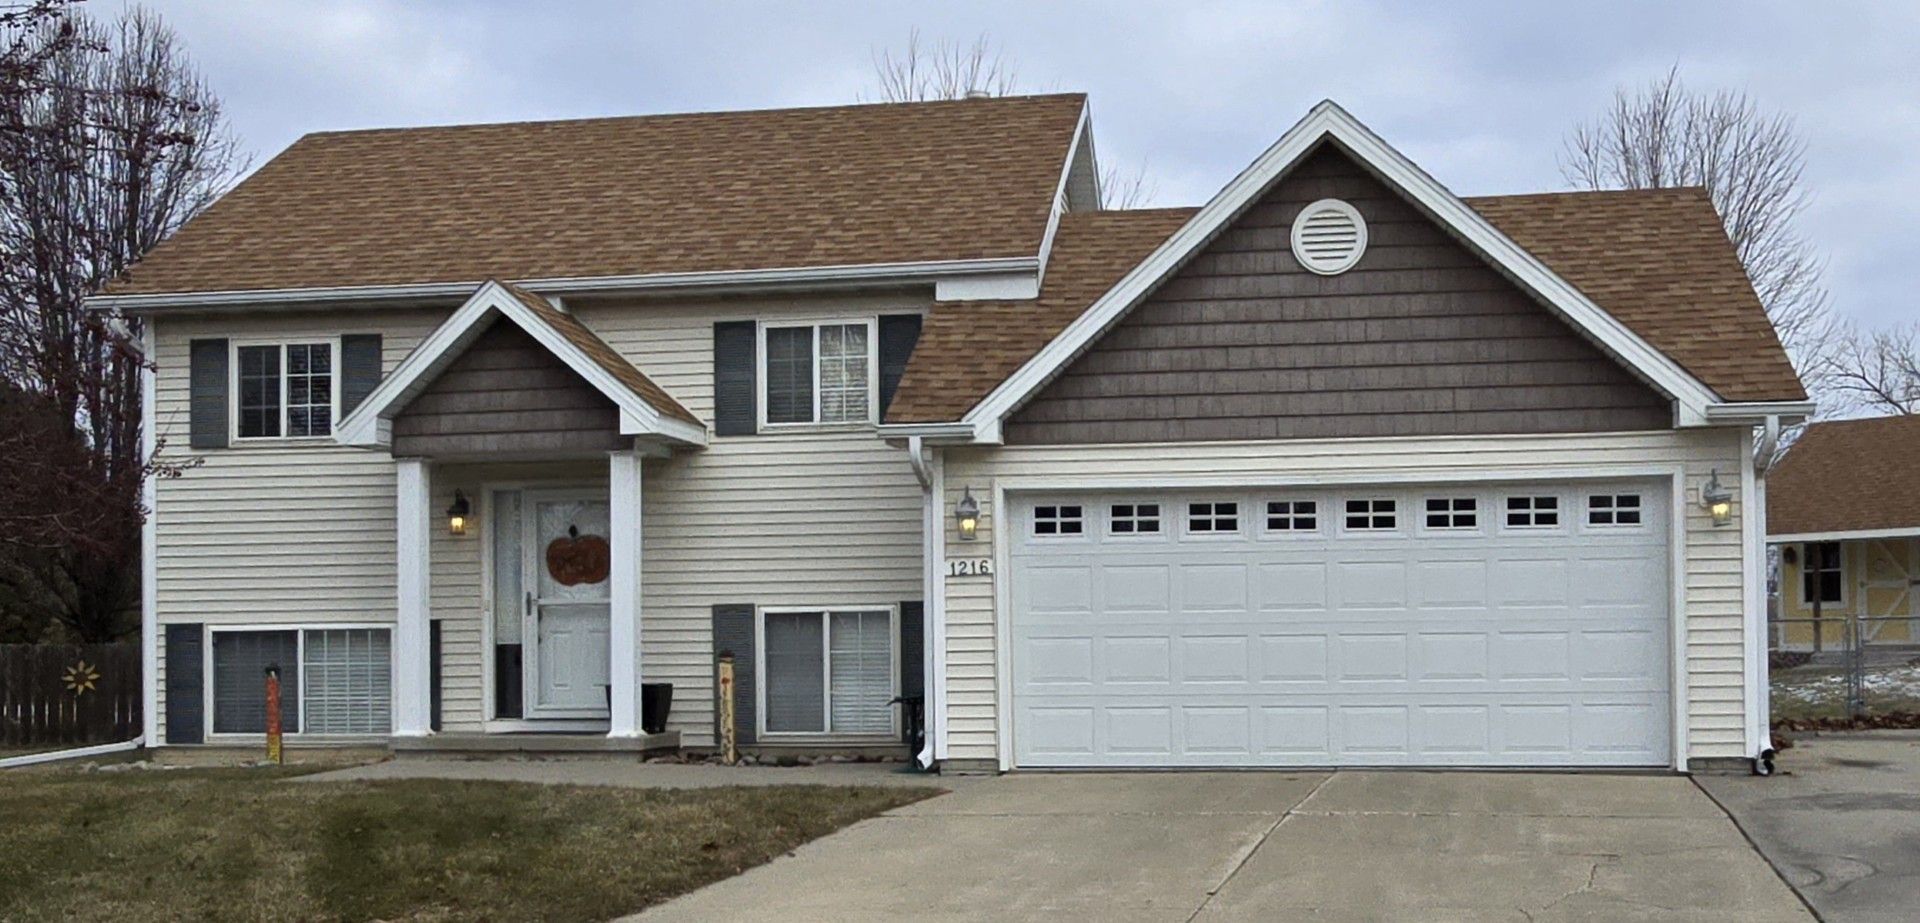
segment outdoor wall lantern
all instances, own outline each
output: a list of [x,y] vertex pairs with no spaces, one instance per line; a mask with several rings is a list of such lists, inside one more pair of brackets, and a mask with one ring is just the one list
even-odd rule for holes
[[449,534],[456,536],[462,536],[466,534],[468,520],[471,510],[469,502],[462,491],[456,489],[452,503],[447,511]]
[[970,486],[964,488],[963,496],[956,505],[955,514],[959,538],[965,541],[976,541],[980,510],[978,501],[971,494]]
[[1716,468],[1714,469],[1707,484],[1701,489],[1701,504],[1709,511],[1714,526],[1724,526],[1730,524],[1732,511],[1732,496],[1730,491],[1719,482]]

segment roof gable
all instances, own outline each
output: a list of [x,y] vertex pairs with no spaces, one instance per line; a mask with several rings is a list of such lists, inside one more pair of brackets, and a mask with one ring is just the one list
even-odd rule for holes
[[390,445],[392,420],[417,398],[498,320],[514,324],[620,409],[618,433],[631,436],[659,436],[678,443],[705,444],[706,425],[571,315],[561,312],[541,297],[513,285],[492,281],[483,285],[437,329],[427,336],[336,429],[335,438],[340,444],[365,446]]
[[477,283],[488,278],[555,280],[1006,259],[1037,257],[1085,104],[1081,94],[1045,96],[308,134],[261,168],[108,287],[107,296]]
[[1705,424],[1708,406],[1720,400],[1711,389],[1506,236],[1475,211],[1331,101],[1323,101],[1242,172],[1182,227],[967,414],[966,419],[983,438],[997,438],[999,424],[1153,289],[1157,287],[1309,153],[1325,142],[1335,143],[1515,281],[1675,401],[1677,421],[1683,425]]
[[[1297,165],[1002,424],[1008,444],[1110,443],[1283,438],[1330,438],[1650,430],[1672,426],[1671,404],[1342,152],[1323,145]],[[1329,197],[1351,205],[1364,220],[1369,243],[1351,268],[1335,276],[1310,272],[1293,256],[1289,231],[1302,210]]]

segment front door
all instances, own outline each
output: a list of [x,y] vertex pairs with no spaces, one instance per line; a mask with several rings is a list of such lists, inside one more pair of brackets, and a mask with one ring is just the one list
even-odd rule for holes
[[527,716],[531,718],[604,718],[608,715],[609,649],[609,577],[611,558],[608,503],[601,491],[529,491],[523,504],[522,543],[523,586],[527,594],[522,637],[530,639],[534,649],[524,661]]

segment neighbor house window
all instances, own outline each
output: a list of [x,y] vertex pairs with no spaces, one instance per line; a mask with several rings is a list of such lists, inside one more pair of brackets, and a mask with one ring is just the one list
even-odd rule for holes
[[765,712],[763,722],[768,734],[888,735],[894,732],[894,711],[889,702],[895,696],[892,613],[887,610],[826,610],[822,611],[768,611],[763,614]]
[[282,732],[315,735],[387,735],[391,726],[391,642],[388,628],[316,628],[306,629],[226,631],[215,629],[212,633],[213,732],[221,734],[260,734],[266,731],[266,668],[273,665],[279,670]]
[[767,424],[854,423],[872,420],[872,340],[870,323],[858,323],[763,327],[763,415]]
[[333,347],[330,342],[237,346],[235,351],[236,413],[236,433],[239,438],[324,437],[332,433],[335,405]]
[[1803,544],[1802,599],[1804,603],[1840,604],[1844,601],[1841,545],[1835,541]]

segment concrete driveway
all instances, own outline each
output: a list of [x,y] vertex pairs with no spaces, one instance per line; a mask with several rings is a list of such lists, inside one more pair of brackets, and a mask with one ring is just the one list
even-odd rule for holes
[[806,844],[793,854],[641,914],[640,921],[773,918],[787,920],[1097,920],[1101,921],[1278,920],[1809,920],[1805,908],[1720,809],[1686,778],[1663,776],[1484,773],[1344,772],[1339,773],[1029,774],[982,780]]
[[1858,736],[1805,738],[1779,756],[1775,777],[1703,777],[1700,784],[1719,800],[1788,879],[1829,923],[1906,923],[1920,917],[1920,732],[1874,732]]

